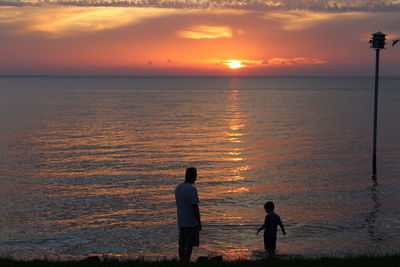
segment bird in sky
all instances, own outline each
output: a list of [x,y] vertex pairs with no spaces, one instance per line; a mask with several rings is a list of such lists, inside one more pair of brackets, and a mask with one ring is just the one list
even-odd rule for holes
[[392,46],[394,47],[399,41],[400,39],[394,39],[392,42]]

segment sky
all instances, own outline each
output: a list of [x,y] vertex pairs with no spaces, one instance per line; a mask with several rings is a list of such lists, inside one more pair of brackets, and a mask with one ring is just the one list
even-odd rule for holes
[[106,75],[237,76],[374,76],[375,51],[369,47],[370,34],[380,30],[388,35],[387,48],[381,52],[381,75],[400,77],[400,43],[392,48],[392,40],[400,37],[400,0],[188,0],[0,0],[0,75]]

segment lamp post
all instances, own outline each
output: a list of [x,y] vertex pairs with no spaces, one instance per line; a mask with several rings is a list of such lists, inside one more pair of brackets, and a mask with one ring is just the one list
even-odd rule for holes
[[374,108],[374,118],[373,141],[373,159],[372,164],[373,178],[376,178],[377,169],[376,164],[376,154],[377,132],[377,125],[378,103],[378,96],[379,74],[379,65],[380,51],[381,49],[385,49],[385,42],[386,34],[383,33],[379,31],[377,32],[370,35],[372,35],[372,39],[370,40],[371,48],[376,50],[376,58],[375,81],[375,85]]

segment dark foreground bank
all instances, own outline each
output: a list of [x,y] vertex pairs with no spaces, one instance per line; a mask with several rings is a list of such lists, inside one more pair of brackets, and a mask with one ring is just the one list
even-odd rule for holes
[[227,261],[204,260],[187,264],[181,263],[175,260],[153,261],[148,261],[141,259],[130,260],[112,259],[101,259],[97,258],[78,261],[57,261],[43,260],[23,261],[11,259],[0,259],[0,266],[5,267],[17,267],[15,266],[28,267],[64,267],[68,266],[83,267],[89,267],[93,266],[104,267],[134,267],[169,267],[173,266],[180,267],[188,266],[199,267],[215,266],[232,267],[257,267],[262,266],[275,267],[307,267],[319,266],[328,267],[337,267],[355,266],[370,267],[374,266],[379,267],[386,266],[400,266],[400,254],[387,256],[365,256],[341,258],[328,258],[306,259],[299,258],[287,259],[281,259],[277,258],[261,260],[249,260]]

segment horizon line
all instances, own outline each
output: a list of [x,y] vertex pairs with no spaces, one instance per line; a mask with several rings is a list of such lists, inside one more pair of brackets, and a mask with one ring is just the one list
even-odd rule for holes
[[[0,74],[0,78],[374,78],[374,75],[355,75],[351,76],[343,75],[246,75],[183,75],[108,75],[86,74],[82,75],[64,74],[59,74],[55,75],[49,74],[38,75],[22,74],[10,74],[12,75],[4,74],[6,75]],[[400,78],[400,75],[391,75],[389,76],[380,76],[380,78]]]

